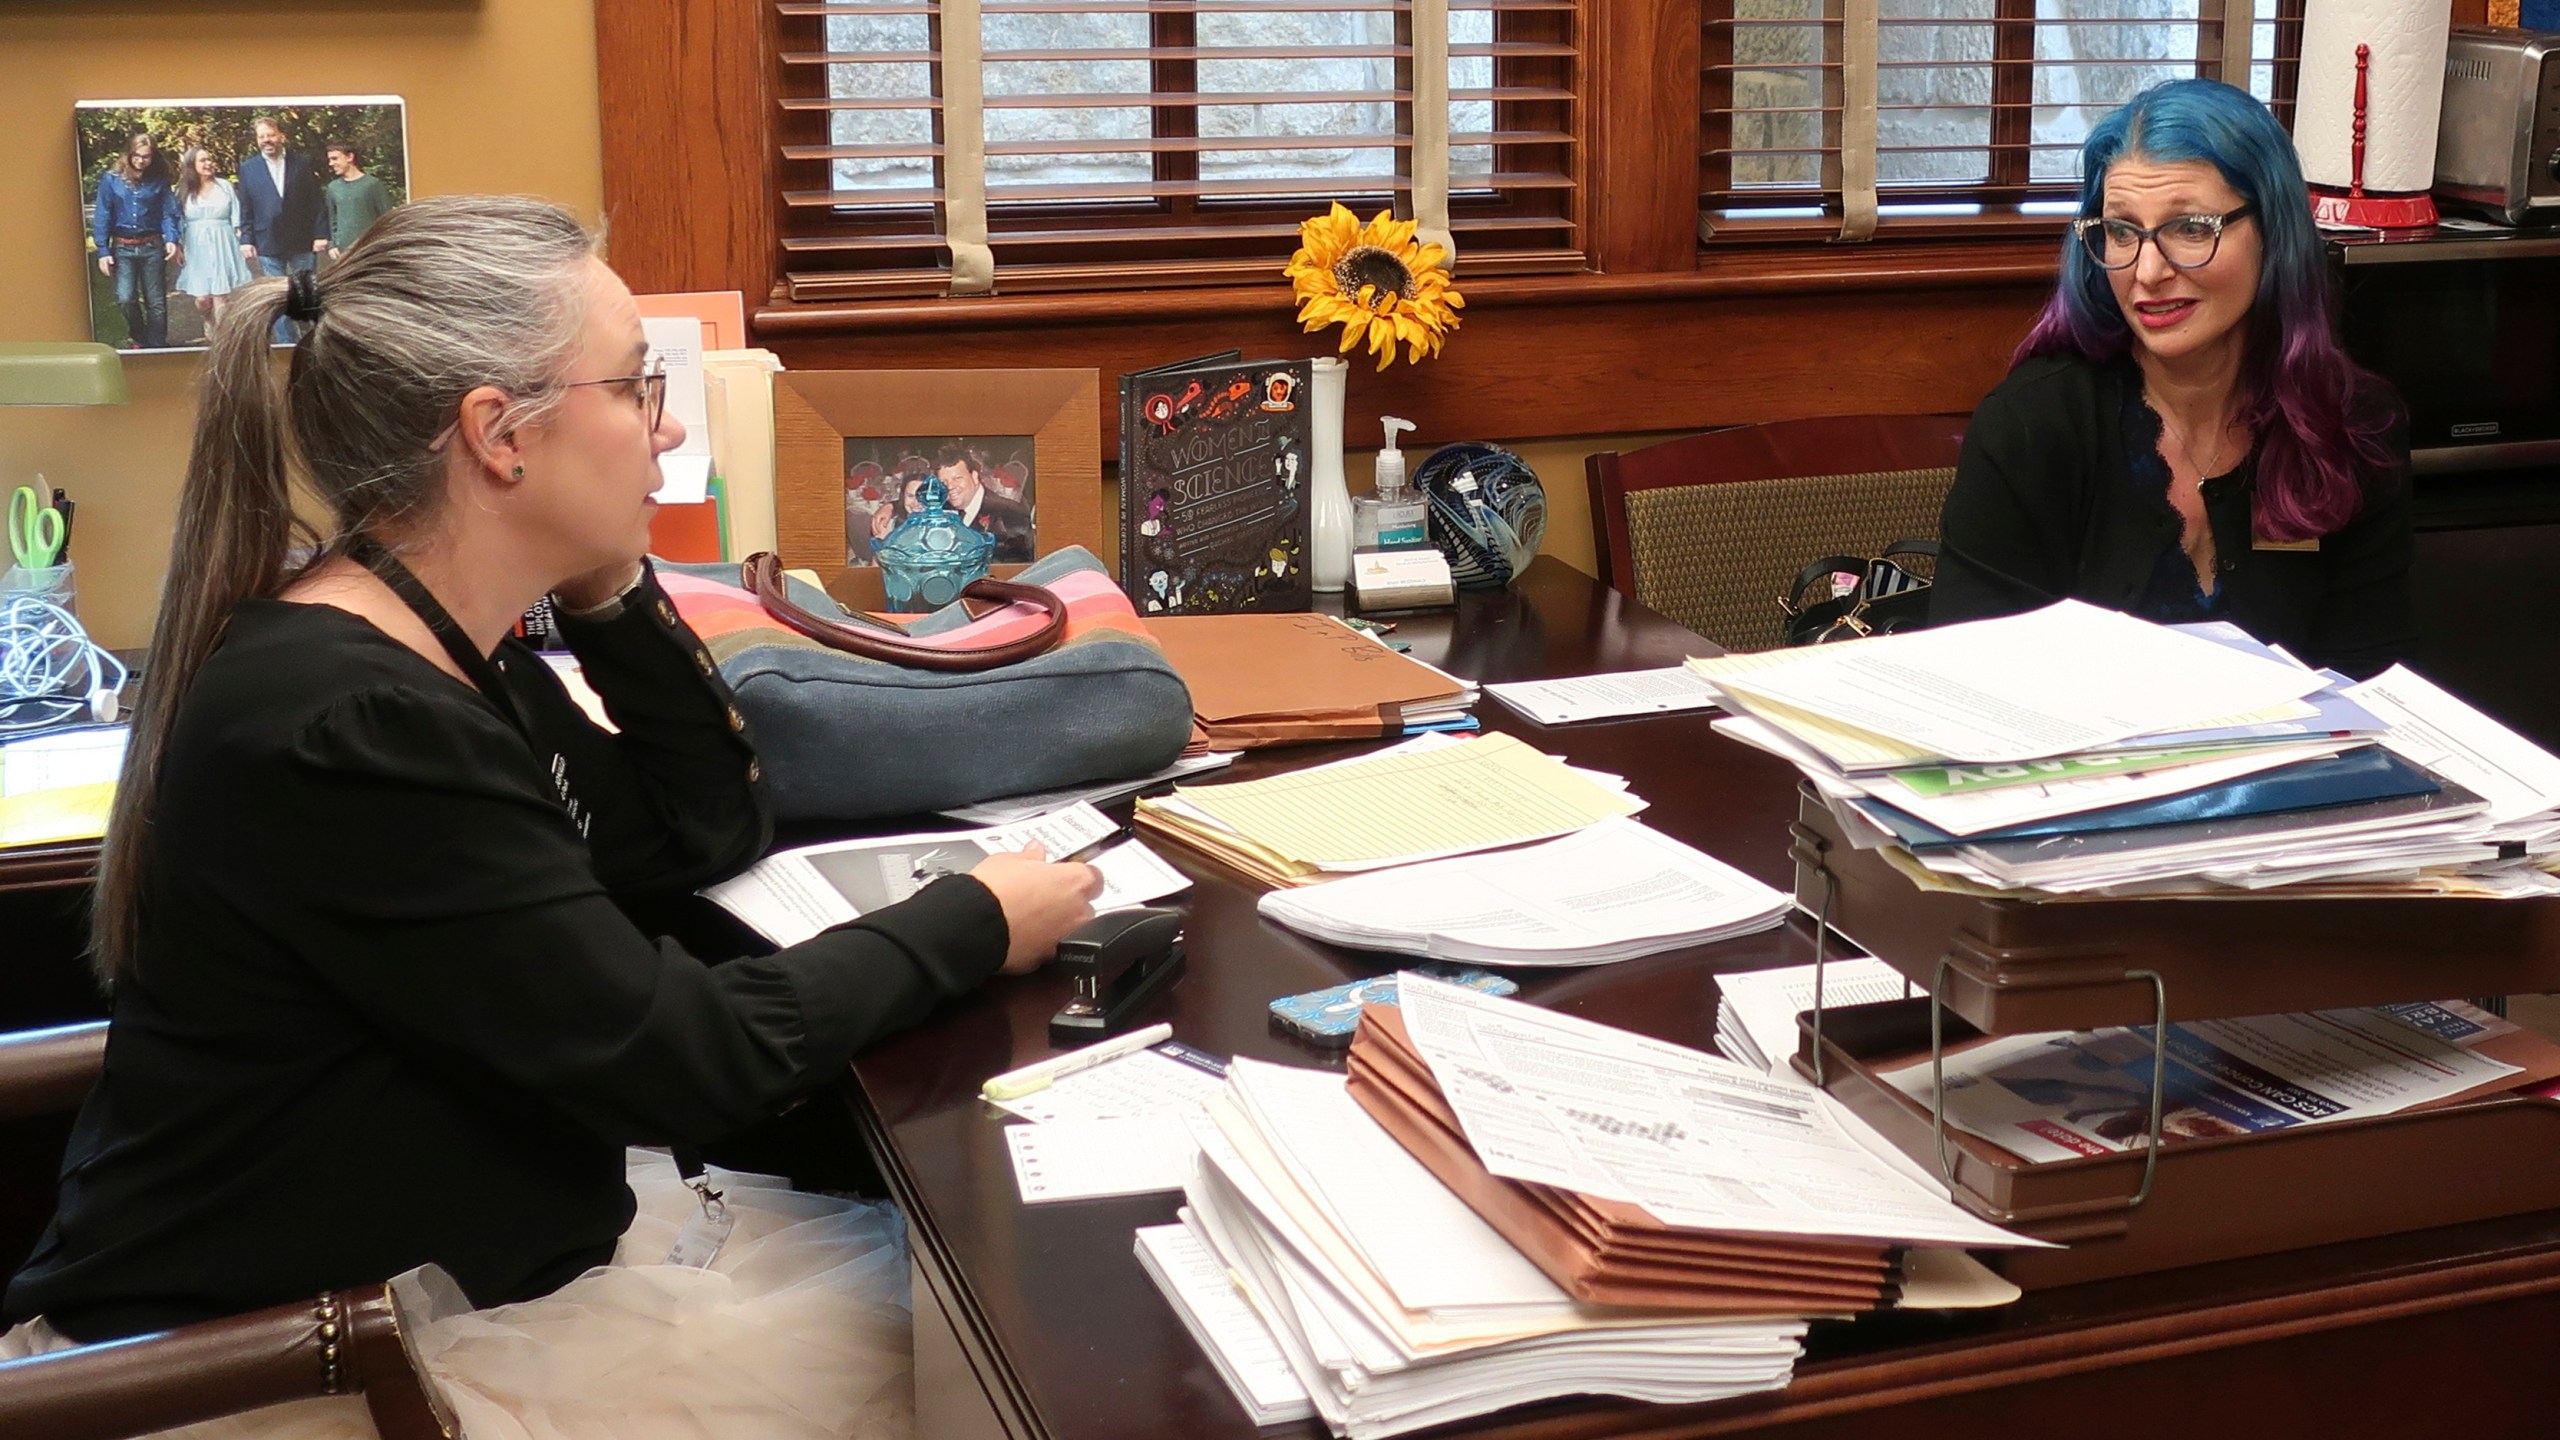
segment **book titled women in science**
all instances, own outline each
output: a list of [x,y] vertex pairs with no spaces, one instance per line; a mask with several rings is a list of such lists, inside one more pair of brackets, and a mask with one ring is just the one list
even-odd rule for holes
[[1121,377],[1121,584],[1143,615],[1172,615],[1307,610],[1312,598],[1309,570],[1307,362],[1246,361],[1235,351]]

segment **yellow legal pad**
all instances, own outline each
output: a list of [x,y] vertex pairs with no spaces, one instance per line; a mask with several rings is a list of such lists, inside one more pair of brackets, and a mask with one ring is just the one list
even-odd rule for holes
[[57,731],[0,744],[0,848],[100,838],[104,836],[129,731],[117,727]]
[[1508,735],[1491,735],[1246,782],[1178,787],[1169,801],[1140,801],[1141,824],[1205,850],[1272,884],[1303,883],[1325,872],[1359,870],[1552,838],[1643,808],[1642,802],[1603,786]]
[[116,787],[113,781],[41,790],[22,795],[0,797],[0,848],[103,838]]

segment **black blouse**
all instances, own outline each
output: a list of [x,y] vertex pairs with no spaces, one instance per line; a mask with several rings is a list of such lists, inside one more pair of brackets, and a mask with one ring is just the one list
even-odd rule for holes
[[[1969,425],[1941,525],[1942,552],[1929,598],[1933,624],[2017,613],[2070,597],[2164,622],[2223,618],[2307,661],[2364,677],[2412,656],[2419,635],[2409,574],[2413,561],[2405,423],[2394,423],[2390,442],[2400,464],[2363,475],[2363,505],[2356,517],[2309,549],[2267,549],[2254,534],[2255,457],[2201,487],[2216,554],[2215,593],[2203,596],[2182,545],[2182,522],[2167,496],[2169,475],[2157,452],[2161,421],[2143,400],[2139,369],[2130,358],[2101,363],[2072,357],[2044,357],[2022,363],[1981,403]],[[2364,400],[2368,414],[2400,412],[2394,397],[2378,391]]]
[[615,618],[562,626],[620,734],[587,721],[540,658],[510,639],[495,656],[525,726],[359,617],[325,606],[254,600],[241,607],[180,711],[164,762],[133,968],[116,987],[104,1078],[85,1104],[66,1156],[58,1215],[5,1297],[10,1323],[41,1314],[70,1336],[92,1341],[259,1308],[439,1263],[480,1306],[540,1295],[609,1258],[634,1206],[622,1175],[624,1145],[710,1141],[769,1116],[843,1069],[858,1049],[994,973],[1008,944],[1003,915],[985,886],[963,876],[778,954],[711,965],[634,927],[615,897],[690,889],[745,865],[769,843],[772,823],[742,721],[701,646],[649,579]]

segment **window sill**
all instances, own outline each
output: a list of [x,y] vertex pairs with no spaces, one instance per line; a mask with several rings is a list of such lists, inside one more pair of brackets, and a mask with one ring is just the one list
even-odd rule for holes
[[[1868,244],[1709,249],[1692,271],[1495,277],[1462,286],[1470,312],[1560,304],[1605,305],[1872,291],[1955,290],[2050,285],[2056,272],[2057,244],[2048,233],[2028,237],[1951,240],[1888,240]],[[823,304],[776,302],[756,311],[753,327],[759,337],[801,338],[928,331],[953,332],[1160,324],[1286,315],[1289,309],[1286,287],[1275,283],[1215,288],[962,297]]]

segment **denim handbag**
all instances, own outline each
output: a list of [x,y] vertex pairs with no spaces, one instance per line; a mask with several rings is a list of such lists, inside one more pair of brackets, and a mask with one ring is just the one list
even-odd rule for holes
[[[1193,725],[1189,693],[1096,557],[1076,547],[1039,559],[1011,579],[1048,590],[1066,603],[1069,619],[1062,637],[1037,655],[991,668],[955,672],[849,654],[792,630],[737,584],[739,568],[728,564],[658,565],[661,582],[714,657],[751,726],[781,820],[854,820],[919,813],[1014,795],[1144,775],[1167,767],[1183,751]],[[1010,624],[1038,626],[1051,619],[1029,606],[979,617],[958,602],[904,624],[908,637],[968,644]],[[848,613],[820,588],[786,577],[788,598],[800,611],[842,623]]]

